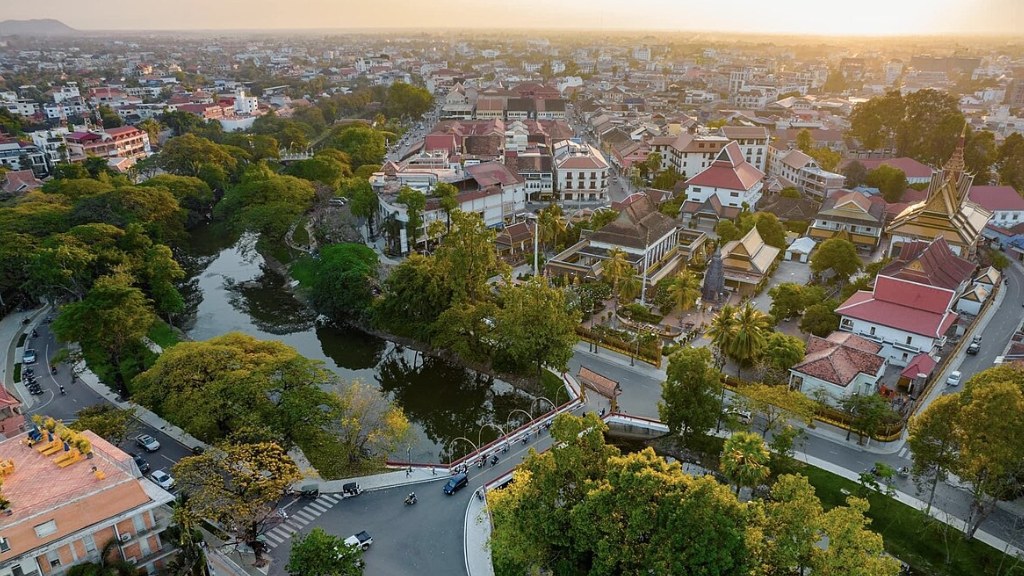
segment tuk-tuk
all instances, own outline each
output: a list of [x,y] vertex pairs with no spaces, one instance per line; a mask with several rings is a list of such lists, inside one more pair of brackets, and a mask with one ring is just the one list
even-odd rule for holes
[[300,487],[299,494],[300,498],[309,499],[314,499],[319,498],[320,492],[316,484],[307,484]]
[[343,485],[342,496],[344,498],[346,498],[359,495],[362,492],[358,484],[354,482],[350,482]]

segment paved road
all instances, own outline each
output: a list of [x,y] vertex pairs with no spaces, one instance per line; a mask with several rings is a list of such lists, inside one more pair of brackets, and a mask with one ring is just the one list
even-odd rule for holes
[[[507,453],[500,454],[498,465],[479,468],[469,465],[469,485],[450,497],[442,493],[442,487],[447,478],[439,468],[436,482],[394,488],[364,493],[356,497],[342,500],[336,495],[325,495],[315,501],[290,499],[282,504],[289,517],[287,521],[267,532],[270,555],[274,560],[269,576],[283,576],[291,545],[290,535],[297,531],[305,534],[316,526],[343,538],[362,530],[369,531],[375,542],[365,554],[367,576],[387,576],[397,574],[465,574],[464,537],[464,521],[468,503],[477,488],[502,476],[521,462],[530,449],[545,450],[550,446],[550,436],[543,432],[538,439],[535,435],[528,444],[515,443]],[[417,493],[418,503],[411,506],[404,505],[404,498],[410,492]]]
[[[67,364],[59,364],[57,374],[51,374],[46,368],[48,359],[54,356],[62,347],[56,340],[47,324],[40,324],[37,329],[38,336],[32,340],[32,346],[37,350],[38,360],[34,367],[45,394],[29,397],[33,404],[25,410],[26,415],[39,414],[46,415],[67,422],[73,421],[77,416],[78,411],[88,406],[108,403],[105,399],[79,380],[72,383],[70,369]],[[160,442],[161,448],[153,453],[145,454],[131,439],[119,446],[127,452],[139,453],[150,462],[153,470],[168,469],[183,457],[191,454],[190,450],[166,434],[137,420],[129,436],[131,438],[144,433],[152,435]],[[62,396],[59,392],[59,385],[64,385],[66,394]],[[25,388],[19,387],[19,393]]]

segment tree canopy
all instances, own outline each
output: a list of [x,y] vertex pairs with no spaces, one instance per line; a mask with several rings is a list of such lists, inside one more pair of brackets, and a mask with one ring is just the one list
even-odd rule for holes
[[721,412],[721,374],[714,366],[710,351],[704,347],[698,348],[684,347],[670,355],[667,371],[667,379],[662,385],[662,398],[658,405],[660,420],[666,424],[672,433],[679,434],[685,438],[695,435],[703,435],[715,424]]

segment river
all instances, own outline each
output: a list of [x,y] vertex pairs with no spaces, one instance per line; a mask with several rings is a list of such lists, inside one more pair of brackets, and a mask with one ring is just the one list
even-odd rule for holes
[[[408,453],[418,463],[446,463],[451,456],[460,457],[471,449],[470,444],[495,439],[497,432],[494,426],[503,427],[526,419],[521,411],[529,412],[534,399],[505,382],[461,367],[445,360],[421,354],[392,342],[353,329],[316,324],[314,313],[292,296],[287,287],[289,279],[270,269],[253,246],[253,238],[227,239],[209,229],[194,233],[193,263],[194,318],[186,332],[193,340],[203,340],[233,331],[245,333],[261,339],[280,340],[308,358],[321,361],[345,381],[358,380],[375,385],[402,408],[412,424],[413,438],[391,457],[404,461]],[[460,437],[467,438],[470,442],[454,440]]]

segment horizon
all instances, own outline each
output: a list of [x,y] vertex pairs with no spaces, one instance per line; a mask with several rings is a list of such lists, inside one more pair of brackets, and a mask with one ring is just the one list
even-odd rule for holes
[[[36,7],[22,4],[7,7],[6,20],[55,19],[80,32],[193,33],[199,32],[258,33],[351,31],[367,32],[493,31],[524,33],[535,31],[630,33],[690,33],[714,35],[747,34],[766,36],[796,36],[816,38],[981,37],[1017,37],[1024,26],[1024,3],[1019,0],[902,0],[896,4],[887,0],[862,0],[855,6],[822,6],[814,0],[778,0],[774,12],[745,18],[744,14],[757,14],[758,0],[735,0],[728,11],[671,0],[637,0],[626,7],[611,0],[567,0],[553,5],[543,0],[522,0],[516,5],[489,6],[467,0],[437,0],[429,6],[402,0],[380,0],[372,6],[361,5],[339,8],[330,0],[295,0],[286,11],[270,0],[249,0],[247,12],[237,13],[232,7],[195,0],[179,0],[170,12],[165,6],[132,3],[127,0],[116,0],[87,6],[79,0],[53,0],[42,15]],[[206,15],[197,27],[195,13]]]

